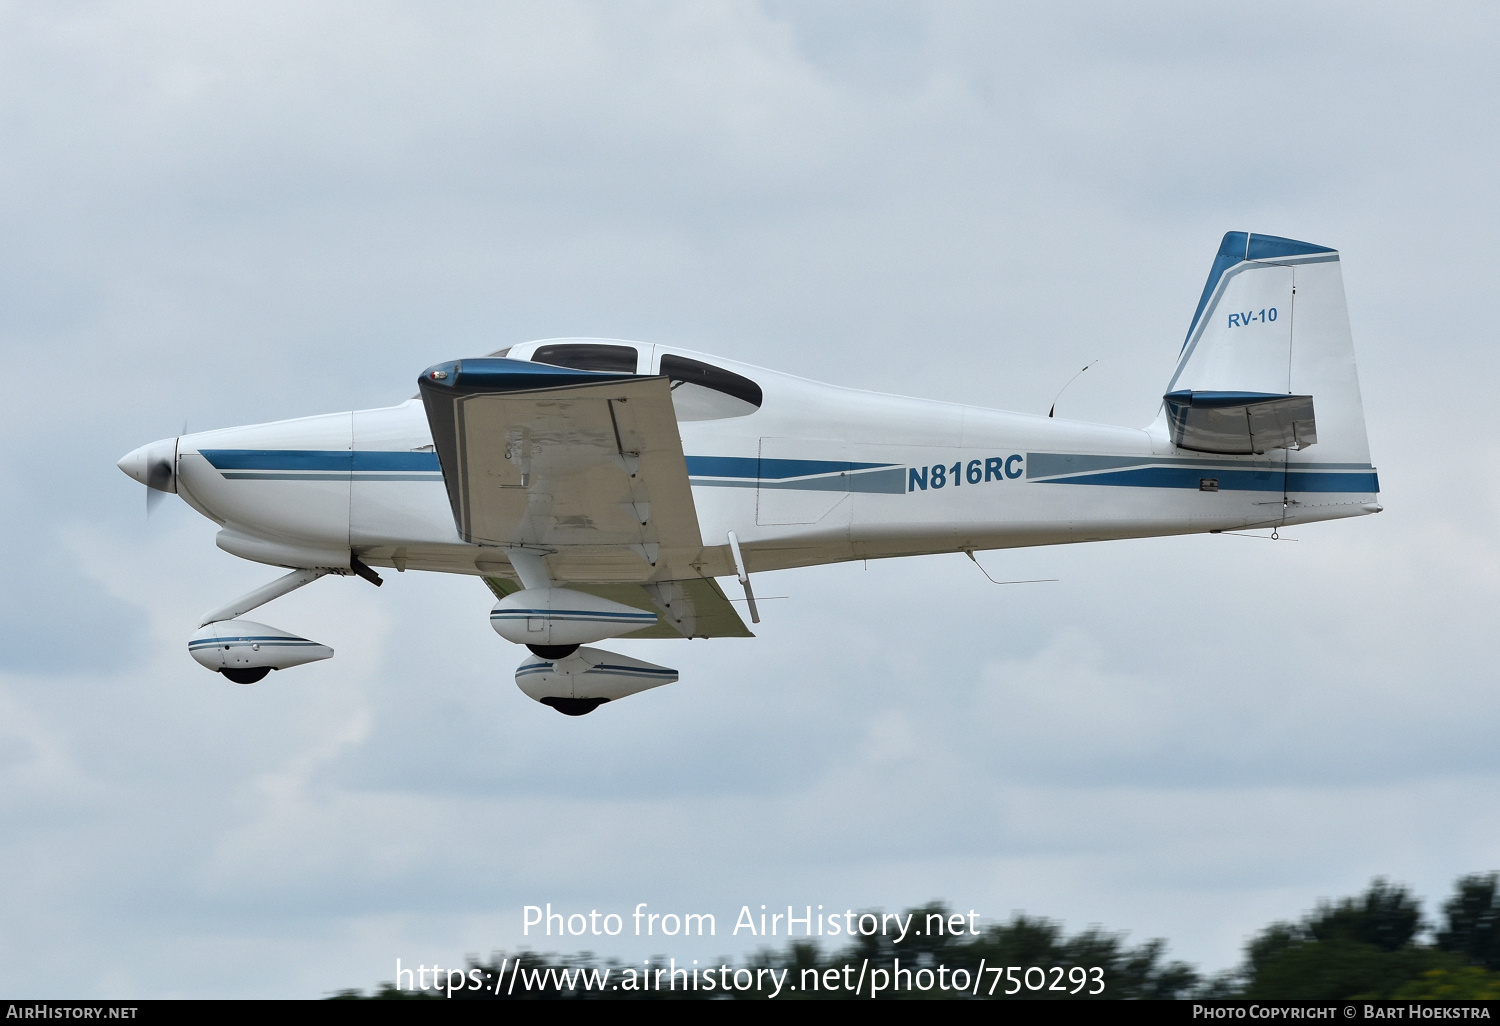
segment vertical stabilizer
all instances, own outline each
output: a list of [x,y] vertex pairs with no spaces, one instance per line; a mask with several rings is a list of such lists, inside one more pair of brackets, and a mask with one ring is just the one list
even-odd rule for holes
[[1241,395],[1251,404],[1278,396],[1310,397],[1316,421],[1315,444],[1284,446],[1289,463],[1369,464],[1369,452],[1338,252],[1328,247],[1270,236],[1230,231],[1223,238],[1167,392],[1169,409],[1197,398],[1198,404],[1227,401],[1226,397]]

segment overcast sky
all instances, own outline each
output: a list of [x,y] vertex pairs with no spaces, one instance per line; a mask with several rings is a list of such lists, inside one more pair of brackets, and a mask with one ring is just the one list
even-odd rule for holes
[[[1257,928],[1388,875],[1437,904],[1460,873],[1500,869],[1500,700],[1494,654],[1500,547],[1494,403],[1500,16],[1492,5],[788,3],[0,3],[0,356],[7,547],[0,624],[0,992],[15,996],[313,996],[392,978],[395,967],[521,946],[521,907],[715,912],[721,936],[705,943],[588,945],[627,958],[747,951],[725,934],[741,904],[895,908],[939,897],[992,921],[1017,911],[1170,939],[1172,956],[1222,970]],[[1154,415],[1221,235],[1231,229],[1288,236],[1340,248],[1383,515],[1290,530],[1283,541],[1196,537],[1013,551],[981,557],[996,577],[1058,577],[1061,583],[995,589],[961,554],[769,574],[757,640],[620,645],[681,671],[681,682],[571,720],[529,701],[512,683],[519,653],[488,628],[489,593],[473,578],[388,574],[386,587],[329,579],[267,607],[264,619],[335,647],[337,657],[242,689],[207,674],[184,650],[200,614],[276,575],[216,550],[213,525],[173,498],[146,520],[142,489],[113,466],[122,453],[162,435],[402,401],[425,366],[535,338],[591,334],[669,343],[846,385],[1039,413],[1084,363],[1058,414],[1140,427]],[[906,598],[949,597],[916,620]]]

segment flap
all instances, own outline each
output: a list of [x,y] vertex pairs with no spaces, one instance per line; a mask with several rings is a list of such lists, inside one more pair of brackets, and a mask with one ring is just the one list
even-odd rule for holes
[[[639,580],[651,577],[659,555],[674,555],[673,563],[698,558],[701,539],[667,378],[583,371],[493,358],[460,361],[431,368],[418,381],[459,533],[467,542],[490,546],[535,546],[548,549],[627,548],[639,557]],[[569,550],[568,557],[586,556],[581,567],[575,558],[566,559],[569,580],[586,579],[587,554]]]
[[[629,639],[693,637],[704,638],[729,637],[753,637],[740,615],[714,579],[699,578],[644,584],[620,583],[569,584],[570,588],[659,614],[658,624],[623,636]],[[519,583],[505,578],[487,576],[483,579],[498,599],[521,589]]]
[[1173,442],[1180,448],[1221,454],[1257,454],[1278,448],[1302,449],[1317,442],[1313,400],[1312,396],[1244,392],[1184,391],[1169,392],[1164,398]]

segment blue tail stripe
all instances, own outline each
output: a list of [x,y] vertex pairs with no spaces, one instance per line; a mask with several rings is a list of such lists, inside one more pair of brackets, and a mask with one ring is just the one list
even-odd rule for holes
[[1229,269],[1246,260],[1264,260],[1336,252],[1331,248],[1301,241],[1265,235],[1256,235],[1233,231],[1225,234],[1222,240],[1184,342],[1185,348],[1220,280]]

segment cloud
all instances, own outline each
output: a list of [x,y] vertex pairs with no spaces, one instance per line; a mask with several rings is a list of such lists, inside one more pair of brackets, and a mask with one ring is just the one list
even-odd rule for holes
[[[1017,909],[1173,939],[1173,954],[1222,968],[1252,930],[1387,873],[1435,900],[1459,873],[1488,869],[1497,840],[1491,612],[1499,576],[1488,436],[1494,160],[1494,16],[1472,7],[1425,10],[1064,6],[1030,13],[964,4],[724,4],[83,6],[0,11],[0,367],[7,379],[4,521],[13,534],[0,613],[0,870],[10,882],[0,973],[43,995],[310,995],[390,977],[395,956],[428,962],[520,943],[519,906],[539,901],[611,908],[640,900],[733,913],[743,901],[897,906],[941,897],[996,917]],[[144,520],[139,489],[112,465],[129,448],[175,432],[402,401],[423,366],[537,337],[595,333],[679,344],[854,387],[1039,412],[1083,362],[1100,362],[1065,393],[1060,415],[1136,425],[1152,417],[1220,234],[1233,227],[1341,246],[1384,514],[1287,532],[1286,542],[1198,537],[980,554],[1000,579],[1061,578],[1060,583],[995,589],[960,555],[771,574],[755,641],[638,644],[631,653],[681,669],[682,681],[571,721],[529,702],[511,679],[519,654],[487,628],[488,593],[474,580],[393,573],[379,592],[358,580],[323,580],[265,609],[265,619],[334,646],[336,658],[238,689],[206,674],[182,650],[202,612],[275,576],[216,550],[212,525],[173,500]]]

